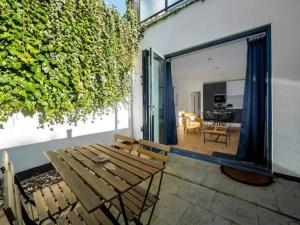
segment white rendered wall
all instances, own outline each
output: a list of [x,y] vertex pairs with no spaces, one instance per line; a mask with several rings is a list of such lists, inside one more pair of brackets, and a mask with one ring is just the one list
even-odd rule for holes
[[0,131],[0,158],[1,160],[3,150],[8,151],[9,156],[15,165],[16,173],[25,170],[48,163],[48,161],[44,155],[44,151],[64,148],[70,146],[102,142],[108,144],[112,144],[114,133],[121,133],[125,135],[131,135],[130,120],[129,111],[128,107],[121,107],[117,113],[118,115],[116,120],[115,112],[113,111],[107,115],[97,116],[93,121],[91,116],[86,123],[80,122],[75,126],[71,126],[67,124],[59,125],[55,125],[51,131],[47,126],[43,129],[38,129],[38,120],[35,116],[34,118],[26,117],[20,114],[15,115],[9,119],[7,123],[3,126],[6,128]]
[[[177,14],[166,19],[146,30],[140,49],[147,49],[151,47],[164,55],[170,53],[214,40],[264,25],[268,24],[272,24],[272,89],[273,127],[272,131],[273,157],[273,171],[276,172],[300,177],[300,94],[300,31],[299,27],[300,15],[300,0],[254,0],[250,1],[244,0],[208,0],[203,3],[199,2],[194,4]],[[142,89],[139,76],[142,74],[141,65],[141,53],[139,53],[137,60],[137,65],[134,80],[134,85],[133,92],[135,99],[133,110],[134,120],[134,135],[137,137],[142,137],[141,127],[142,125]]]

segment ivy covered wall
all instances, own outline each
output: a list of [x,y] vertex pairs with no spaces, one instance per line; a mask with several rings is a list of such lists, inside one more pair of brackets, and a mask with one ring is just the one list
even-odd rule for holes
[[140,35],[139,28],[135,13],[128,4],[126,16],[122,16],[116,9],[109,7],[101,0],[0,0],[0,121],[4,122],[12,115],[19,112],[29,116],[38,114],[41,126],[46,123],[51,124],[85,120],[90,113],[105,113],[105,109],[125,99],[130,91],[130,72],[138,45]]

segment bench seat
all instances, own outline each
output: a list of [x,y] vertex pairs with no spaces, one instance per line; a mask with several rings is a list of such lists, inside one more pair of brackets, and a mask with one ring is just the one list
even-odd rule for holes
[[[129,221],[133,221],[136,217],[138,217],[141,210],[143,204],[143,200],[145,199],[146,192],[143,188],[139,187],[135,187],[124,193],[122,197],[125,208],[126,214]],[[154,205],[158,200],[155,196],[150,193],[149,192],[143,210],[143,212]],[[121,207],[119,201],[116,199],[112,200],[112,204],[117,210],[121,212]]]

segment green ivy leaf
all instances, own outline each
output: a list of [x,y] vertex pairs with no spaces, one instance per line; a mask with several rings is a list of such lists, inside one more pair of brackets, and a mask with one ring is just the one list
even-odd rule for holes
[[126,16],[122,16],[115,10],[98,0],[79,1],[75,0],[27,1],[0,0],[1,13],[0,18],[0,101],[1,108],[0,117],[4,115],[8,117],[15,113],[20,112],[26,115],[38,114],[40,126],[46,123],[51,124],[68,122],[72,123],[81,120],[85,121],[88,115],[92,113],[97,113],[101,114],[106,112],[105,108],[124,100],[130,94],[130,81],[129,72],[133,66],[133,61],[140,37],[139,26],[134,10],[128,8]]
[[5,117],[0,117],[0,122],[5,122],[3,123],[7,122],[7,118]]
[[12,35],[8,32],[3,32],[5,33],[0,34],[0,39],[6,39],[10,37]]

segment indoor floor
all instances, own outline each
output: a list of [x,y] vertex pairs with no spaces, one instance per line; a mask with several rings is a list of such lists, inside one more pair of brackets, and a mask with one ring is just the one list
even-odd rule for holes
[[[202,130],[201,133],[197,130],[193,131],[193,130],[189,131],[189,133],[184,132],[184,129],[182,125],[179,125],[177,129],[178,145],[174,145],[174,147],[180,148],[182,149],[191,151],[207,155],[211,155],[215,152],[220,152],[229,154],[236,155],[238,146],[240,133],[240,129],[236,127],[233,127],[230,132],[230,139],[227,146],[227,148],[225,144],[221,143],[206,141],[205,145],[204,142],[204,134]],[[215,137],[216,136],[211,136],[207,134],[206,133],[207,139],[212,139],[212,141]],[[225,137],[220,137],[219,140],[223,141]]]

